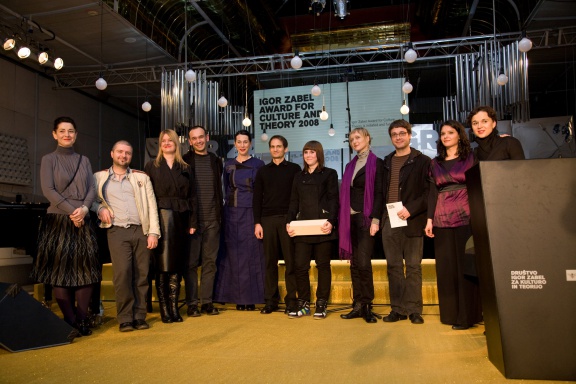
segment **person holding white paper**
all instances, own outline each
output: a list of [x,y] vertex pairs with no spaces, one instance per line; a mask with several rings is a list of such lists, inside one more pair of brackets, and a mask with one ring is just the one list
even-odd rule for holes
[[396,120],[390,124],[388,131],[395,150],[384,158],[383,177],[383,199],[386,207],[382,221],[382,242],[387,263],[391,308],[390,314],[384,317],[382,321],[390,323],[409,318],[412,324],[423,324],[422,311],[423,307],[422,292],[422,272],[421,263],[423,255],[423,238],[426,221],[426,212],[429,187],[428,178],[430,158],[410,146],[412,136],[410,123],[405,120]]
[[[293,183],[290,204],[287,216],[286,230],[290,236],[294,237],[295,249],[295,270],[298,298],[298,307],[288,312],[290,319],[310,315],[310,281],[309,277],[310,261],[314,257],[318,271],[318,280],[316,304],[314,319],[324,319],[327,314],[326,309],[331,287],[331,272],[330,263],[333,247],[333,241],[338,237],[335,229],[338,216],[338,176],[335,170],[324,166],[324,149],[319,141],[310,141],[305,144],[303,149],[304,167],[303,171],[296,174]],[[296,230],[289,225],[294,220],[315,220],[317,219],[327,219],[319,229],[322,234],[318,235],[296,236]]]
[[463,273],[463,263],[466,244],[471,235],[470,220],[470,213],[466,183],[465,172],[474,165],[475,161],[465,129],[458,121],[449,120],[442,124],[439,141],[437,142],[438,156],[431,161],[430,172],[431,179],[428,207],[428,217],[425,232],[427,236],[434,238],[440,317],[442,323],[452,325],[453,330],[464,330],[482,320],[482,316],[478,285]]
[[371,261],[374,250],[374,237],[378,231],[382,210],[382,171],[383,161],[370,151],[371,136],[366,128],[354,128],[349,135],[349,142],[351,147],[357,154],[346,167],[342,180],[340,195],[339,226],[339,253],[341,259],[350,260],[350,268],[353,291],[353,304],[352,309],[349,313],[340,315],[344,319],[351,319],[363,317],[367,323],[377,323],[371,308],[374,297],[374,287]]

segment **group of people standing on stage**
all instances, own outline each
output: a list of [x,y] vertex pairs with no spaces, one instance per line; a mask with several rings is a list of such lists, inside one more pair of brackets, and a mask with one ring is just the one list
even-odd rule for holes
[[[331,288],[330,262],[337,242],[340,259],[350,260],[353,295],[352,311],[340,316],[344,319],[362,318],[369,323],[377,322],[372,309],[374,290],[371,262],[377,233],[381,232],[388,273],[391,312],[382,319],[387,323],[408,319],[414,324],[423,324],[422,277],[423,235],[434,237],[441,322],[463,330],[482,320],[477,287],[464,276],[462,262],[466,242],[471,235],[465,172],[480,160],[524,159],[522,147],[516,138],[498,136],[496,112],[486,105],[471,111],[468,121],[480,146],[473,152],[463,125],[456,121],[445,121],[441,126],[437,157],[431,159],[409,145],[412,137],[411,125],[405,120],[395,120],[387,129],[395,150],[382,160],[371,151],[371,135],[365,128],[354,128],[349,135],[349,144],[356,154],[344,170],[340,189],[336,170],[326,167],[321,142],[308,141],[302,150],[304,168],[285,159],[289,144],[280,134],[269,139],[270,164],[250,156],[252,135],[246,130],[237,131],[233,141],[238,155],[224,163],[208,149],[209,135],[202,126],[192,126],[188,133],[190,152],[181,154],[177,133],[170,129],[160,132],[157,157],[146,164],[143,172],[129,168],[133,152],[132,144],[121,140],[111,148],[112,167],[93,174],[88,159],[74,152],[77,130],[73,120],[64,116],[55,120],[53,135],[58,144],[56,151],[43,157],[41,165],[41,185],[50,206],[39,231],[38,254],[31,277],[51,286],[66,321],[78,329],[79,335],[89,335],[88,308],[93,286],[102,279],[94,229],[90,222],[89,208],[97,214],[101,228],[105,228],[114,271],[117,316],[120,332],[150,328],[146,320],[146,297],[151,259],[154,267],[161,320],[165,323],[182,322],[178,304],[181,280],[185,280],[185,300],[188,317],[220,314],[214,303],[235,303],[237,310],[255,311],[257,304],[265,304],[260,313],[269,314],[279,310],[278,262],[281,255],[285,263],[286,313],[291,319],[311,315],[310,262],[314,258],[319,273],[313,318],[325,319]],[[291,224],[296,220],[325,219],[315,235],[299,236]]]

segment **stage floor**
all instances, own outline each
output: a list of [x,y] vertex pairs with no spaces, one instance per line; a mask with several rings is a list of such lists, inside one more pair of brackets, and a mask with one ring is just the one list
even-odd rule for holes
[[[183,383],[293,383],[297,382],[330,383],[502,383],[509,381],[488,361],[483,325],[463,331],[453,331],[451,327],[440,323],[437,306],[425,306],[424,315],[425,325],[412,325],[409,320],[392,323],[367,324],[362,319],[344,320],[339,317],[340,312],[330,313],[325,320],[314,320],[310,317],[290,319],[281,312],[265,315],[256,312],[236,311],[234,305],[216,306],[224,309],[219,316],[202,316],[198,318],[187,318],[183,307],[184,323],[164,324],[160,321],[157,302],[148,319],[151,329],[120,334],[115,317],[115,302],[104,302],[105,311],[104,324],[94,331],[92,336],[77,338],[72,344],[17,353],[13,353],[0,349],[0,383],[53,383],[70,382],[93,383],[153,383],[160,382]],[[390,306],[375,306],[374,312],[387,315]],[[514,383],[540,383],[545,381],[515,380]],[[330,305],[329,309],[342,308]]]

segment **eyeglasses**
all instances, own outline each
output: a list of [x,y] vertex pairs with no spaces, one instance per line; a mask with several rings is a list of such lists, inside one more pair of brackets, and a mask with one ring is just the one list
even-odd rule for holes
[[406,136],[407,136],[408,133],[406,132],[401,132],[397,133],[393,133],[389,136],[391,136],[391,138],[395,138],[399,137],[402,138]]

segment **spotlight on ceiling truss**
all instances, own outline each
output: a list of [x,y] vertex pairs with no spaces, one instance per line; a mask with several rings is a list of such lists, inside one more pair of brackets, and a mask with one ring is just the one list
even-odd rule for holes
[[315,13],[318,17],[320,14],[324,9],[326,5],[326,0],[311,0],[310,3],[309,9],[310,11]]
[[341,20],[345,18],[345,17],[351,13],[348,10],[349,4],[350,6],[350,1],[348,0],[334,0],[333,2],[334,6],[334,10],[335,16],[340,18]]

